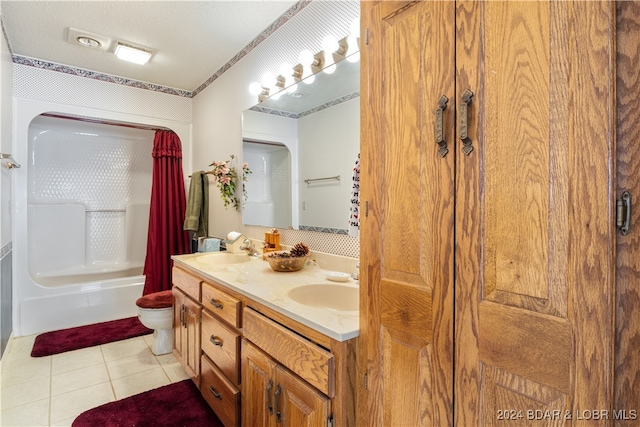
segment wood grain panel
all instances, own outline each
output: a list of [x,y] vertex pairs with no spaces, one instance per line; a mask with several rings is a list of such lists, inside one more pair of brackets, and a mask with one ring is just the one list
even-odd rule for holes
[[480,338],[479,354],[484,363],[524,377],[553,388],[568,395],[571,387],[571,368],[574,355],[574,346],[571,326],[567,321],[550,316],[537,314],[520,309],[488,302],[483,302],[480,306],[480,326],[479,330]]
[[243,313],[244,321],[244,327],[243,331],[244,337],[266,352],[283,365],[330,397],[335,395],[335,370],[334,355],[324,350],[312,343],[262,315],[257,313],[250,309],[245,308]]
[[487,427],[508,425],[535,426],[560,426],[569,424],[567,412],[572,416],[576,415],[571,413],[569,403],[566,395],[548,387],[501,369],[485,365],[482,370],[483,394],[481,413],[482,425]]
[[[630,191],[635,207],[640,197],[640,145],[636,142],[640,140],[640,82],[640,2],[636,1],[616,2],[617,50],[617,77],[616,81],[617,139],[616,167],[617,171],[617,198],[624,191]],[[640,359],[637,354],[640,343],[640,232],[640,212],[636,207],[632,210],[631,225],[631,233],[626,236],[618,235],[617,241],[616,278],[615,380],[614,399],[614,410],[627,410],[638,409],[638,396],[637,392],[640,388]],[[638,419],[616,421],[615,425],[629,427],[637,425]]]
[[240,383],[240,352],[241,334],[213,316],[203,309],[202,315],[201,334],[201,343],[203,352],[209,357],[226,376],[238,386]]
[[278,385],[282,387],[283,392],[279,402],[276,401],[277,406],[275,411],[281,411],[282,421],[282,426],[322,426],[327,425],[327,421],[331,413],[331,400],[313,388],[299,380],[293,375],[278,365],[277,372]]
[[[432,404],[434,389],[433,375],[435,374],[432,364],[432,349],[428,342],[418,334],[407,334],[400,331],[384,328],[383,334],[385,385],[385,408],[401,408],[401,410],[389,410],[385,411],[384,425],[391,426],[430,426],[435,425]],[[404,381],[397,381],[400,377]],[[398,361],[402,361],[401,365]]]
[[225,427],[229,427],[238,426],[240,421],[240,392],[208,358],[207,356],[202,355],[201,365],[202,370],[201,393]]
[[202,282],[202,304],[204,308],[210,311],[226,321],[233,326],[240,328],[242,325],[241,320],[242,304],[240,300],[217,288],[206,282]]
[[172,270],[172,281],[173,285],[179,287],[184,293],[188,295],[196,301],[200,301],[201,289],[201,280],[197,277],[181,269],[174,267]]
[[432,309],[432,296],[429,290],[416,286],[412,286],[405,284],[400,284],[383,280],[381,290],[381,319],[382,325],[386,328],[401,330],[409,329],[414,334],[430,341],[431,339],[433,326],[432,321],[433,316]]
[[549,132],[550,77],[549,58],[549,5],[544,2],[487,2],[485,7],[486,27],[492,33],[485,41],[485,87],[483,104],[485,135],[482,150],[485,160],[485,198],[492,200],[484,211],[487,238],[485,242],[486,266],[486,298],[496,289],[520,295],[548,299],[548,289],[550,173]]

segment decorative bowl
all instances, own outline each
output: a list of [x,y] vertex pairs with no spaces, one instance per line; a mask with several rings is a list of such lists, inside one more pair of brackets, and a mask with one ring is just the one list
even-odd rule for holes
[[275,252],[277,253],[270,254],[266,256],[266,259],[273,270],[279,272],[291,272],[298,271],[302,269],[307,259],[307,256],[299,257],[283,256],[283,253],[279,253]]

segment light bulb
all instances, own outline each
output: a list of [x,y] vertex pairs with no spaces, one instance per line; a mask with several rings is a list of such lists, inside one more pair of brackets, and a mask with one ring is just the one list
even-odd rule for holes
[[298,89],[298,85],[296,84],[292,84],[294,85],[289,86],[286,90],[287,93],[293,93],[297,91]]
[[289,79],[293,74],[293,69],[291,65],[287,63],[282,63],[280,66],[279,70],[279,74],[287,79]]
[[315,80],[315,75],[312,74],[304,79],[303,82],[306,84],[312,84]]
[[327,35],[322,41],[322,47],[324,51],[328,54],[330,54],[335,52],[340,48],[337,38],[331,35]]
[[303,50],[299,55],[299,59],[300,63],[304,66],[310,66],[315,60],[314,56],[312,52],[308,50]]
[[273,73],[267,72],[262,77],[261,82],[263,87],[272,88],[275,84],[275,76]]
[[262,92],[262,87],[260,83],[256,82],[252,82],[249,86],[249,92],[253,95],[257,96],[258,95]]

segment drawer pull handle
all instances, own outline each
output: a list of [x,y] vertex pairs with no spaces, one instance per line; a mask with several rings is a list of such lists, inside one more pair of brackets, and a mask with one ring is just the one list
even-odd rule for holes
[[216,391],[216,389],[212,386],[210,386],[209,389],[213,396],[217,399],[222,400],[222,395]]
[[223,345],[223,341],[217,340],[214,335],[211,335],[210,338],[210,342],[217,346],[222,347]]
[[278,423],[282,422],[281,411],[280,413],[279,406],[279,397],[282,391],[281,386],[278,384],[275,391],[274,396],[276,411],[276,420]]
[[210,302],[214,307],[218,309],[222,309],[223,308],[223,304],[219,302],[212,298]]
[[273,407],[271,403],[271,391],[273,387],[273,380],[269,378],[268,386],[267,384],[265,396],[266,402],[265,402],[267,410],[268,410],[270,415],[274,414],[273,413]]

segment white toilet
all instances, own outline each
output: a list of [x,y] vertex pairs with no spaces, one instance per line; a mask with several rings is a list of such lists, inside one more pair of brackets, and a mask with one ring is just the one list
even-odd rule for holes
[[138,317],[141,323],[148,328],[154,330],[153,335],[153,341],[151,347],[153,354],[159,355],[171,353],[173,348],[173,297],[170,290],[145,295],[137,300],[136,304],[138,308]]

